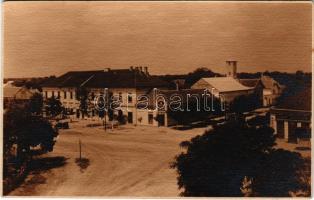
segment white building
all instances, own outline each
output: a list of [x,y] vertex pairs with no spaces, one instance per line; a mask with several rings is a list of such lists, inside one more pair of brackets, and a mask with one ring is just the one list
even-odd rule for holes
[[53,97],[58,98],[66,109],[75,116],[80,118],[82,115],[79,108],[80,104],[76,97],[77,88],[85,88],[88,90],[90,103],[88,117],[97,117],[98,110],[93,103],[95,99],[106,93],[115,97],[114,101],[119,102],[121,110],[126,118],[128,123],[148,125],[159,125],[154,119],[157,117],[157,111],[141,110],[136,107],[137,99],[140,95],[144,95],[149,93],[154,88],[164,89],[167,88],[169,83],[159,79],[158,77],[150,76],[147,70],[147,67],[138,67],[134,68],[132,67],[129,69],[117,69],[113,70],[108,68],[104,70],[90,71],[75,71],[69,72],[59,77],[55,80],[48,81],[42,86],[44,99]]

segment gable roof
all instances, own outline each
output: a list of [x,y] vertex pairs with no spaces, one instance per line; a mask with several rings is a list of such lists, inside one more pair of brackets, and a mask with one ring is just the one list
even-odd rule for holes
[[208,85],[214,88],[220,92],[228,92],[235,91],[250,90],[254,88],[248,87],[247,87],[243,85],[235,79],[231,77],[213,77],[211,78],[203,78],[198,81],[201,81],[206,82]]
[[3,87],[3,97],[6,98],[14,98],[15,96],[21,88],[22,87]]
[[262,75],[260,80],[261,80],[262,83],[266,89],[271,89],[275,86],[282,87],[284,86],[281,85],[275,80],[271,77],[269,76]]
[[42,85],[42,87],[78,87],[82,86],[90,88],[123,88],[156,87],[166,87],[170,84],[167,82],[162,80],[156,76],[152,76],[142,71],[134,69],[117,69],[111,70],[106,71],[102,70],[94,71],[75,71],[69,72],[53,80],[50,80]]
[[4,86],[3,89],[3,98],[7,98],[24,99],[30,99],[33,94],[37,92],[38,92],[38,90],[32,89],[28,89],[24,87],[18,87]]

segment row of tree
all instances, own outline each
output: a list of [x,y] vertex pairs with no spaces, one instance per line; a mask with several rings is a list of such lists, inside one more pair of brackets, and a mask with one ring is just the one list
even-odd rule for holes
[[186,196],[202,197],[209,196],[215,197],[224,196],[237,197],[241,196],[280,197],[297,195],[304,196],[310,196],[310,160],[302,158],[299,153],[289,151],[275,148],[275,138],[272,127],[262,126],[258,128],[239,123],[229,122],[220,126],[215,126],[212,130],[206,131],[203,135],[194,137],[189,141],[182,142],[181,145],[187,151],[178,155],[172,165],[178,172],[178,186],[184,190],[181,195]]
[[58,132],[47,119],[43,117],[42,111],[43,103],[41,94],[36,94],[27,102],[10,102],[4,113],[3,124],[3,151],[4,149],[3,157],[4,193],[8,192],[15,187],[16,181],[20,180],[27,172],[27,168],[28,164],[31,160],[33,155],[38,155],[52,151]]

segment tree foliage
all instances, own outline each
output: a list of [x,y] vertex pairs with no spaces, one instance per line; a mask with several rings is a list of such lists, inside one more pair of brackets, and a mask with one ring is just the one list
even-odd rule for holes
[[78,87],[77,89],[76,87],[75,95],[76,93],[75,97],[77,101],[78,100],[80,102],[80,106],[79,106],[81,113],[82,111],[83,119],[85,114],[86,115],[88,110],[90,101],[89,96],[89,92],[90,92],[87,88],[83,87]]
[[199,67],[201,68],[198,68],[192,72],[187,75],[186,80],[186,84],[189,86],[191,86],[199,80],[199,79],[209,77],[222,76],[219,74],[214,72],[209,69],[204,67]]
[[53,128],[49,121],[43,118],[39,115],[35,115],[29,111],[28,107],[21,105],[11,105],[5,113],[4,116],[4,149],[8,152],[11,148],[13,144],[17,144],[17,157],[21,160],[25,156],[30,156],[30,147],[40,146],[43,153],[53,150],[54,143],[54,139],[57,135],[57,131],[53,129]]
[[[181,145],[186,151],[177,156],[172,166],[178,173],[178,186],[183,189],[182,196],[242,196],[246,195],[255,196],[289,196],[289,191],[296,191],[302,188],[302,179],[298,174],[304,161],[299,154],[283,150],[277,150],[274,148],[275,142],[275,137],[271,128],[264,126],[259,128],[249,127],[244,124],[229,123],[219,126],[215,126],[212,130],[206,131],[203,135],[197,136],[188,141],[182,142]],[[244,192],[244,186],[245,180],[250,183],[248,192]],[[280,187],[280,191],[275,189]]]
[[53,96],[52,97],[47,99],[46,103],[46,107],[45,107],[47,115],[52,116],[50,117],[55,117],[60,114],[61,114],[64,109],[61,102]]
[[29,105],[30,112],[35,114],[40,115],[42,114],[43,104],[43,98],[41,94],[40,93],[36,93],[30,98]]
[[251,111],[257,108],[258,108],[259,104],[259,100],[260,101],[258,96],[254,94],[249,94],[251,95],[242,95],[237,97],[231,102],[229,107],[231,112],[237,113],[239,113],[237,114]]

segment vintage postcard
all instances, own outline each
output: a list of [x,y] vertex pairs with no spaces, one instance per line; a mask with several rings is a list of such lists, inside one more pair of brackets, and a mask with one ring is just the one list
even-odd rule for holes
[[2,185],[4,196],[24,196],[126,198],[224,197],[311,197],[312,65],[312,1],[290,1],[286,2],[266,1],[108,1],[4,1],[2,5],[3,66],[2,71],[3,134]]

